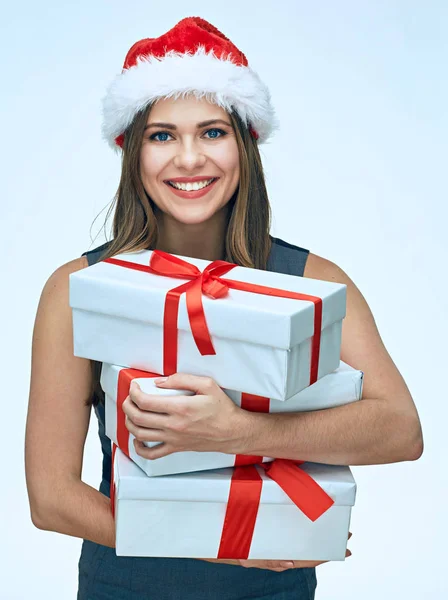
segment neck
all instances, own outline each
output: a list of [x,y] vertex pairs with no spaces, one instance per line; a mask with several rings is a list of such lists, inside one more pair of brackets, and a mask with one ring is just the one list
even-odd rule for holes
[[225,260],[225,239],[228,222],[228,210],[225,206],[222,211],[215,214],[211,219],[204,223],[194,224],[184,224],[157,210],[156,216],[158,224],[158,238],[156,249],[173,254],[194,258],[198,258],[211,261],[216,260]]

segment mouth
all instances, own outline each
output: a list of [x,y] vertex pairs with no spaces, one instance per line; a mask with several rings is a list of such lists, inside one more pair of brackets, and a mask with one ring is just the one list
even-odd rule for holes
[[219,178],[220,177],[213,177],[204,179],[196,178],[188,181],[170,180],[165,180],[164,183],[169,187],[171,192],[182,198],[191,199],[199,198],[207,194],[212,190]]
[[191,191],[196,191],[201,190],[208,187],[219,178],[210,178],[196,181],[184,182],[170,180],[166,180],[165,183],[174,188],[178,190],[190,192]]

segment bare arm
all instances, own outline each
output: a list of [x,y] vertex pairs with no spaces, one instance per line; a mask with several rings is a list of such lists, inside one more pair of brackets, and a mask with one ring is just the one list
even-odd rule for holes
[[243,453],[334,464],[357,465],[387,463],[418,459],[423,451],[423,441],[420,423],[414,403],[406,384],[383,344],[368,304],[356,286],[342,270],[333,263],[315,255],[310,255],[306,276],[313,278],[339,282],[347,285],[347,315],[343,324],[341,357],[343,361],[364,372],[363,400],[355,403],[330,409],[306,413],[276,414],[240,413],[241,432],[250,432],[245,439]]
[[49,279],[44,287],[37,312],[33,334],[31,384],[26,430],[25,453],[26,476],[32,521],[36,527],[90,540],[111,547],[115,546],[114,522],[110,510],[110,501],[98,491],[81,481],[83,453],[91,409],[86,403],[90,393],[91,379],[90,361],[73,356],[72,318],[68,294],[69,274],[86,266],[86,259],[77,259],[57,269]]

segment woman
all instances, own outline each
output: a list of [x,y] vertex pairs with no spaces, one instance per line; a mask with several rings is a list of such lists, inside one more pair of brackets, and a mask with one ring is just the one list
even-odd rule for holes
[[[104,436],[104,397],[99,385],[100,364],[73,356],[71,314],[68,301],[69,274],[117,253],[149,248],[210,260],[222,259],[246,266],[344,283],[348,292],[347,316],[344,320],[341,359],[365,373],[363,401],[328,410],[289,415],[249,413],[235,406],[211,379],[176,373],[159,385],[195,390],[194,400],[181,414],[167,408],[168,420],[144,409],[146,395],[134,386],[124,404],[127,427],[140,441],[135,444],[140,455],[154,459],[173,452],[188,450],[264,455],[335,464],[356,465],[415,460],[422,454],[422,435],[417,412],[406,385],[381,342],[372,314],[357,287],[337,265],[304,249],[270,237],[270,211],[258,148],[276,126],[267,88],[247,65],[246,57],[214,27],[200,18],[187,18],[160,38],[138,41],[128,52],[123,70],[110,87],[104,102],[104,135],[111,145],[122,150],[122,176],[116,198],[112,241],[60,267],[51,275],[42,292],[34,329],[31,385],[26,441],[26,468],[32,520],[38,528],[60,532],[85,539],[80,560],[78,599],[237,599],[250,598],[284,600],[315,598],[315,563],[279,561],[233,561],[116,557],[114,549],[114,526],[108,495],[110,480],[110,443]],[[98,417],[103,454],[103,479],[99,492],[81,481],[82,455],[92,404]],[[150,449],[142,444],[142,440],[163,442]]]

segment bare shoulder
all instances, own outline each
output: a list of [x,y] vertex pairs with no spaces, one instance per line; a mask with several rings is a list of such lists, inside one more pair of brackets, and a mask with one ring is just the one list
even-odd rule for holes
[[372,314],[366,300],[356,285],[345,271],[335,263],[318,255],[310,253],[305,267],[304,276],[308,278],[334,282],[343,284],[347,286],[347,312],[344,324],[355,322],[358,324],[361,319],[367,327],[371,335],[379,338],[379,334]]
[[304,277],[315,279],[319,279],[327,281],[332,281],[346,284],[351,281],[346,273],[337,265],[333,262],[325,258],[310,252],[307,259],[304,272]]
[[35,319],[33,339],[33,359],[45,348],[44,354],[48,354],[48,348],[51,344],[54,348],[58,344],[70,347],[72,335],[71,329],[72,325],[71,309],[69,303],[69,289],[70,275],[87,267],[88,263],[85,257],[80,257],[59,266],[48,278],[42,290]]
[[356,285],[345,271],[335,263],[318,255],[310,253],[306,265],[304,276],[310,278],[344,284],[347,286],[347,305],[346,316],[343,323],[341,358],[353,367],[364,371],[369,364],[381,358],[387,362],[392,362],[384,347],[372,313],[366,300]]
[[47,284],[55,285],[64,281],[68,280],[68,276],[71,274],[89,266],[86,256],[82,256],[63,264],[56,269],[50,276],[47,281]]
[[61,265],[49,276],[43,288],[39,305],[40,308],[43,303],[49,302],[68,297],[69,287],[69,275],[89,266],[86,257],[82,256]]
[[72,334],[72,326],[71,309],[69,303],[69,283],[71,274],[89,266],[86,257],[80,257],[59,266],[49,277],[44,285],[38,305],[34,328],[33,343],[33,359],[38,358],[41,354],[47,356],[50,348],[56,348],[59,344],[59,350],[54,360],[63,356],[62,347],[66,350],[67,357],[71,354]]

